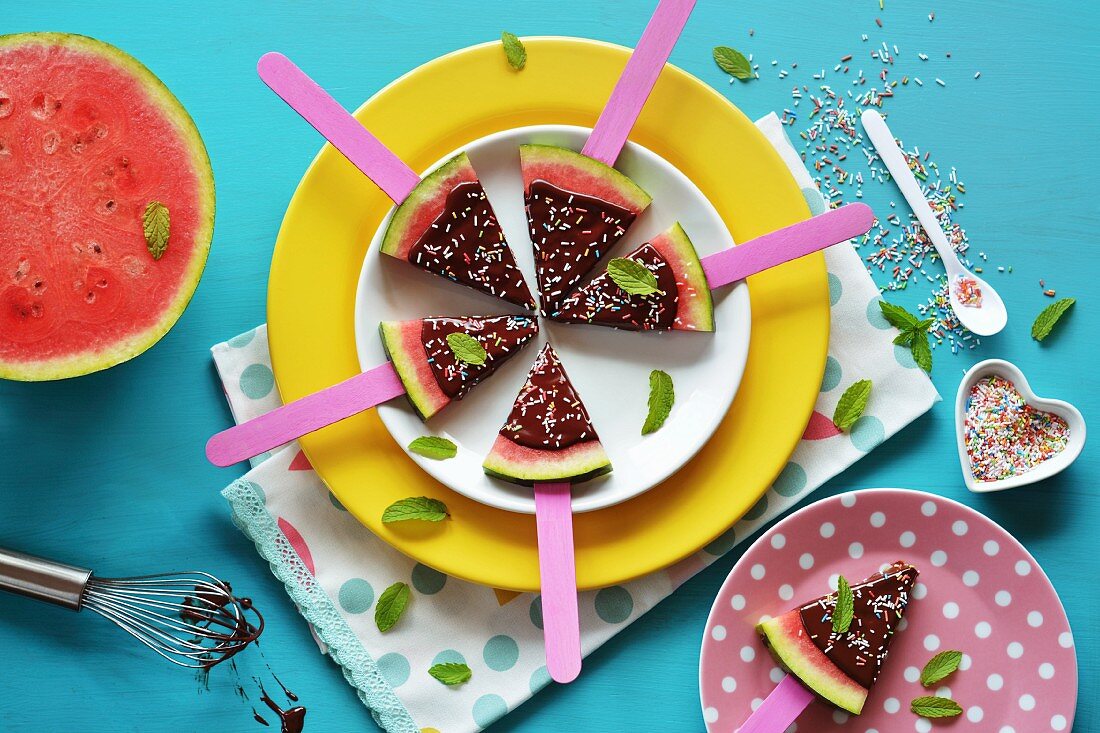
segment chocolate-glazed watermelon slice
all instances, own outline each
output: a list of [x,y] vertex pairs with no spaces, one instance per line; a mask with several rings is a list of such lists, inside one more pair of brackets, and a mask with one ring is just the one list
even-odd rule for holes
[[[478,383],[490,375],[504,362],[516,354],[539,332],[536,317],[514,315],[494,317],[430,318],[380,323],[380,331],[384,346],[415,410],[426,421],[454,400],[460,400]],[[484,363],[471,363],[460,359],[448,341],[448,336],[458,333],[465,334],[475,339],[485,351]]]
[[531,485],[537,482],[565,481],[576,483],[611,472],[612,467],[585,408],[552,347],[548,343],[538,355],[523,387],[483,466],[487,474],[518,484]]
[[546,314],[555,312],[572,289],[623,236],[639,214],[651,203],[651,197],[626,176],[602,162],[565,148],[542,145],[521,145],[520,157],[529,230],[534,249],[536,272],[542,310]]
[[657,291],[647,295],[633,294],[620,287],[606,271],[575,292],[564,301],[559,311],[551,315],[551,319],[565,323],[584,323],[608,326],[628,330],[665,330],[714,331],[713,308],[710,289],[695,249],[682,227],[678,223],[624,257],[639,263],[652,272],[657,284]]
[[757,628],[777,661],[812,691],[837,706],[853,714],[860,714],[869,691],[879,676],[895,634],[909,602],[911,590],[918,575],[917,568],[905,562],[898,561],[851,588],[854,602],[853,620],[846,633],[833,632],[832,617],[837,601],[837,593],[827,595],[780,616],[759,624]]
[[415,266],[480,291],[530,309],[535,308],[535,302],[503,234],[490,203],[466,154],[460,153],[424,177],[397,208],[385,233],[381,247],[383,253],[409,262]]

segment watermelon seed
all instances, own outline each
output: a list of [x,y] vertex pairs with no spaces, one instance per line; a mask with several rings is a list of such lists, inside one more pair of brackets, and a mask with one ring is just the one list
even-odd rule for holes
[[88,291],[85,297],[86,302],[90,304],[95,301],[96,295],[94,291]]
[[32,98],[32,116],[40,120],[44,120],[54,115],[61,107],[61,101],[44,92],[40,92]]
[[11,99],[5,94],[0,91],[0,118],[5,118],[11,115],[13,111],[13,104]]
[[18,283],[25,278],[29,271],[29,260],[26,258],[21,258],[18,263],[16,270],[13,276],[13,282]]
[[60,135],[55,131],[51,130],[44,134],[42,140],[43,151],[48,155],[51,155],[55,153],[60,143]]
[[45,282],[39,279],[33,283],[33,289],[36,295],[40,295],[45,289]]
[[117,206],[116,202],[112,199],[105,202],[105,208],[108,213],[113,213]]

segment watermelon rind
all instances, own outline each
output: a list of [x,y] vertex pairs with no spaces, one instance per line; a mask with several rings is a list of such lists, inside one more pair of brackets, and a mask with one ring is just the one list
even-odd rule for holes
[[450,402],[450,398],[442,392],[426,360],[421,339],[421,323],[418,319],[412,321],[382,322],[379,327],[381,339],[387,356],[392,363],[406,391],[406,397],[420,418],[426,420],[436,414]]
[[198,200],[203,210],[200,216],[201,225],[195,233],[191,259],[173,299],[165,304],[161,318],[148,327],[102,348],[44,360],[0,360],[0,378],[21,381],[43,381],[69,378],[102,370],[134,358],[158,342],[176,323],[190,302],[205,267],[213,233],[215,214],[215,185],[209,155],[195,123],[182,104],[160,79],[137,59],[117,47],[88,36],[57,32],[30,32],[0,35],[0,49],[30,44],[64,47],[97,55],[135,77],[140,81],[159,112],[172,121],[189,151],[192,168],[198,187]]
[[590,440],[557,450],[541,450],[522,446],[499,434],[483,465],[486,474],[512,483],[529,486],[537,482],[567,481],[571,483],[578,483],[612,472],[612,464],[599,440]]
[[625,174],[604,163],[567,148],[550,145],[527,144],[520,146],[520,155],[525,191],[533,180],[542,179],[560,188],[597,197],[632,211],[636,214],[647,208],[653,198]]
[[702,265],[695,248],[682,226],[677,221],[670,229],[654,238],[650,242],[660,250],[676,273],[679,293],[677,317],[680,329],[710,332],[715,330],[713,305],[710,287],[703,270]]
[[462,152],[451,158],[425,176],[412,190],[396,209],[389,223],[380,248],[381,253],[406,260],[409,253],[421,235],[442,211],[447,197],[451,190],[460,183],[476,181],[477,175],[466,153]]

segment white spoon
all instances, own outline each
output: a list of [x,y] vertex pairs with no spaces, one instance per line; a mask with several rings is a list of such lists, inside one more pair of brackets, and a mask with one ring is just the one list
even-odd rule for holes
[[[868,109],[862,113],[861,119],[866,132],[892,176],[935,248],[944,265],[949,281],[948,291],[951,305],[960,323],[969,330],[981,337],[999,333],[1007,324],[1007,311],[1003,301],[992,286],[963,266],[950,244],[939,223],[931,206],[927,201],[884,119],[877,111]],[[975,281],[981,294],[980,305],[964,305],[959,298],[957,284],[962,277]]]

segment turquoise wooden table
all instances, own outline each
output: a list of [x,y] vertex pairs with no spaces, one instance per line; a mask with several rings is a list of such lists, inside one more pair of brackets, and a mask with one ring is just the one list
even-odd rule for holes
[[[234,476],[202,459],[204,440],[229,422],[207,347],[263,321],[268,263],[281,215],[302,172],[320,145],[317,135],[281,105],[255,77],[255,61],[264,50],[285,50],[350,108],[403,72],[444,52],[498,37],[499,33],[585,35],[630,45],[653,2],[483,0],[471,2],[214,2],[158,3],[57,1],[4,4],[3,31],[60,30],[89,34],[119,45],[147,63],[188,106],[206,140],[217,176],[218,214],[212,255],[195,299],[175,329],[149,353],[114,370],[50,385],[0,383],[0,543],[96,568],[105,576],[193,566],[211,570],[247,589],[269,618],[262,648],[268,662],[308,705],[307,731],[373,730],[373,722],[332,663],[322,657],[288,600],[245,538],[232,527],[218,490]],[[843,54],[868,54],[861,33],[889,38],[908,59],[923,51],[925,87],[900,94],[888,105],[895,133],[958,169],[968,188],[960,221],[993,264],[1013,265],[1013,272],[990,275],[1011,310],[1008,331],[957,357],[937,350],[933,381],[947,400],[820,491],[815,499],[851,488],[897,485],[925,489],[964,501],[1005,526],[1035,554],[1061,594],[1076,635],[1081,689],[1075,731],[1100,730],[1100,632],[1095,565],[1100,461],[1091,445],[1069,471],[1038,486],[982,497],[965,492],[958,468],[950,403],[963,370],[978,359],[999,355],[1020,364],[1038,393],[1072,400],[1094,422],[1100,419],[1095,337],[1100,328],[1097,170],[1095,78],[1100,5],[1084,1],[1048,5],[1017,0],[934,3],[924,0],[845,0],[742,3],[701,0],[671,60],[711,83],[752,117],[791,106],[792,80],[808,80],[806,69],[831,68]],[[157,661],[100,622],[18,599],[0,596],[0,659],[4,660],[0,724],[5,730],[262,730],[219,669],[203,688],[188,673]],[[710,601],[744,545],[698,576],[591,657],[578,683],[548,689],[496,725],[495,730],[700,730],[696,656]],[[1027,335],[1032,318],[1046,303],[1037,279],[1081,302],[1042,347]],[[710,59],[710,48],[723,43],[752,52],[762,65],[760,81],[731,86]],[[881,211],[900,195],[875,184],[863,199]],[[798,62],[805,72],[782,81],[768,64]],[[243,674],[265,672],[258,656],[241,657]],[[908,292],[892,297],[912,307],[919,295]]]

